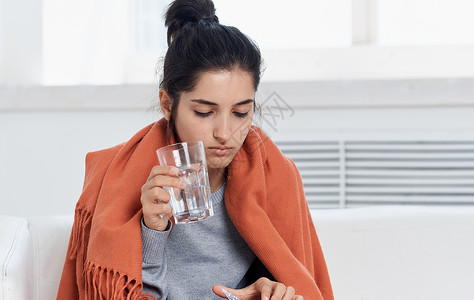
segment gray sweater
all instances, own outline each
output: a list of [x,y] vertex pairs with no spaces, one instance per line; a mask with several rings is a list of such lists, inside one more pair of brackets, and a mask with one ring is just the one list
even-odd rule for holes
[[177,300],[194,299],[223,299],[212,293],[212,286],[216,284],[234,288],[244,281],[246,274],[256,257],[236,229],[230,219],[225,206],[224,195],[226,183],[220,189],[211,195],[214,209],[214,216],[199,222],[184,224],[176,224],[170,234],[169,230],[161,232],[146,227],[142,221],[143,260],[142,267],[142,279],[144,286],[143,291],[154,295],[159,299]]

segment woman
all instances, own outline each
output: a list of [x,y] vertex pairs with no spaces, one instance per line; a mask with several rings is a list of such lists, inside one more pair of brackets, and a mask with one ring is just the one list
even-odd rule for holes
[[[257,46],[236,28],[219,24],[212,0],[175,0],[168,9],[165,23],[168,27],[168,46],[159,96],[164,118],[140,131],[128,142],[109,149],[87,154],[86,175],[83,193],[77,204],[75,219],[57,299],[214,299],[231,294],[242,299],[334,299],[324,259],[307,206],[299,174],[293,162],[284,156],[260,129],[251,125],[255,107],[255,95],[260,79],[261,57]],[[158,165],[155,150],[176,141],[204,141],[215,214],[212,218],[189,224],[174,224],[169,220],[173,212],[168,204],[170,197],[163,186],[181,188],[175,168]]]

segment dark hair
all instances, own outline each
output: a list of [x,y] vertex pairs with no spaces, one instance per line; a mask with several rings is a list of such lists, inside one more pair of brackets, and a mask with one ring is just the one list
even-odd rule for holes
[[176,136],[174,120],[181,93],[190,91],[194,88],[203,72],[217,70],[231,70],[237,67],[252,74],[254,89],[257,90],[260,81],[261,67],[262,61],[260,51],[257,45],[237,28],[220,24],[215,12],[214,3],[210,0],[176,0],[169,5],[165,18],[165,24],[168,28],[167,36],[168,46],[164,61],[163,72],[160,88],[165,89],[173,101],[169,123],[168,140],[173,132]]

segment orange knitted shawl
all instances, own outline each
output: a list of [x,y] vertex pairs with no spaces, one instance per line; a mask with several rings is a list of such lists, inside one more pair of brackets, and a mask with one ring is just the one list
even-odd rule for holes
[[[145,182],[152,167],[158,164],[155,150],[167,144],[166,136],[167,122],[163,119],[140,131],[126,143],[104,150],[87,154],[86,160],[86,172],[83,192],[76,206],[75,217],[57,299],[155,299],[155,297],[142,293],[142,249],[140,220],[142,216],[140,199],[142,186]],[[252,127],[243,145],[229,166],[225,202],[229,214],[235,226],[252,250],[276,279],[286,285],[290,285],[307,300],[316,299],[333,300],[332,290],[323,254],[311,218],[305,197],[300,176],[294,163],[283,155],[268,137],[257,127]]]

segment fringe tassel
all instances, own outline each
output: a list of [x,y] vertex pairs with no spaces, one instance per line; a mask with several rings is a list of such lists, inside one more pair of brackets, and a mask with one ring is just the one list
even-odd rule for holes
[[[103,300],[157,300],[155,296],[148,294],[142,293],[143,285],[135,279],[129,279],[127,275],[118,272],[101,266],[97,266],[91,261],[84,262],[84,269],[82,273],[84,277],[84,284],[85,300]],[[86,234],[91,225],[92,213],[83,207],[76,207],[74,222],[71,233],[71,242],[67,254],[70,259],[76,259],[80,250],[85,252]],[[82,258],[85,259],[85,253],[83,253]]]
[[93,262],[87,261],[84,266],[85,270],[85,300],[99,300],[103,299],[108,300],[157,300],[155,296],[148,294],[142,293],[143,285],[135,279],[131,279],[126,275],[101,266],[96,266]]
[[80,246],[84,245],[85,239],[85,231],[84,229],[90,225],[92,218],[92,213],[83,208],[76,207],[74,221],[71,233],[71,244],[68,250],[67,256],[71,259],[75,259]]

